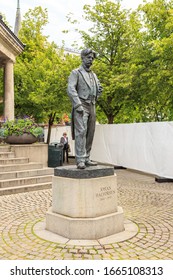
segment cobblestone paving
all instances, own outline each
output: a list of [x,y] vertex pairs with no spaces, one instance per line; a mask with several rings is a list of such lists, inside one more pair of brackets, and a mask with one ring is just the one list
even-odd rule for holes
[[173,183],[157,183],[152,176],[136,173],[129,170],[116,170],[118,181],[118,204],[123,207],[125,217],[137,224],[139,229],[137,234],[132,238],[123,242],[114,243],[100,246],[81,246],[56,243],[44,240],[34,234],[33,228],[36,223],[45,219],[45,214],[47,210],[51,205],[51,190],[37,191],[33,192],[2,196],[0,198],[0,259],[7,260],[41,260],[46,259],[73,260],[98,260],[102,259],[109,260],[135,260],[137,259],[142,260],[173,259]]

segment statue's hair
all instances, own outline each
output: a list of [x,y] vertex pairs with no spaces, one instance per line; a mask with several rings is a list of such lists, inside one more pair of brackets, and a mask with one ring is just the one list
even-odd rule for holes
[[86,56],[91,53],[93,54],[94,58],[96,58],[96,52],[90,49],[84,49],[86,50],[82,50],[81,53],[81,57],[82,59]]

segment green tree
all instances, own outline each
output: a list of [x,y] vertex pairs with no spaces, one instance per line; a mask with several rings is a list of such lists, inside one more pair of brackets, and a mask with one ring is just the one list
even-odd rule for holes
[[19,57],[18,57],[15,69],[15,102],[16,114],[21,115],[26,115],[34,116],[37,121],[47,121],[49,125],[47,143],[50,141],[51,128],[57,116],[68,110],[70,111],[70,102],[66,94],[67,80],[69,74],[76,61],[69,56],[65,58],[63,52],[59,50],[54,43],[49,43],[46,36],[41,35],[44,26],[47,22],[47,10],[42,10],[42,7],[37,7],[33,10],[31,10],[26,14],[22,23],[22,28],[20,31],[20,40],[26,45],[23,54]]
[[173,81],[172,77],[173,61],[172,55],[173,47],[172,41],[173,33],[173,1],[160,0],[146,1],[135,11],[131,11],[122,9],[120,1],[115,2],[107,0],[96,0],[96,4],[92,7],[88,5],[84,5],[85,19],[92,23],[92,27],[87,31],[79,31],[82,37],[85,47],[93,48],[98,54],[98,59],[94,65],[94,69],[100,79],[104,89],[102,96],[98,101],[99,106],[98,115],[99,121],[105,122],[105,115],[109,123],[122,122],[138,122],[172,120],[173,114],[173,108],[172,87]]
[[[17,58],[17,62],[15,66],[15,115],[22,115],[26,114],[29,115],[33,115],[38,121],[41,112],[30,98],[30,93],[37,90],[35,83],[35,79],[34,75],[35,71],[35,67],[40,66],[38,62],[38,64],[35,62],[41,58],[45,53],[49,45],[47,39],[47,37],[42,35],[43,27],[47,24],[48,20],[47,9],[43,10],[41,7],[36,7],[34,10],[30,10],[26,13],[22,22],[22,26],[20,30],[19,37],[24,44],[25,48],[22,54]],[[41,72],[40,75],[41,78]]]
[[[146,3],[139,7],[139,12],[143,25],[141,45],[138,49],[138,54],[135,56],[137,68],[137,73],[135,81],[133,81],[133,85],[134,95],[138,96],[138,106],[140,113],[140,119],[143,121],[155,121],[172,120],[173,114],[173,100],[172,96],[173,84],[173,60],[172,55],[173,47],[172,43],[173,37],[172,29],[173,31],[173,1],[155,0],[152,2]],[[139,95],[139,91],[141,92],[141,96]]]
[[[94,49],[98,55],[98,59],[96,60],[93,68],[97,74],[103,86],[104,90],[102,95],[98,101],[99,106],[107,118],[108,123],[116,122],[116,118],[119,114],[125,103],[129,97],[129,89],[134,74],[131,70],[130,60],[132,55],[131,49],[135,34],[139,32],[140,24],[135,13],[131,13],[127,10],[122,8],[120,3],[107,0],[96,0],[96,4],[92,7],[89,5],[84,6],[85,19],[92,23],[92,27],[87,31],[79,31],[82,37],[83,42],[85,46]],[[103,116],[103,114],[99,114],[99,116]]]

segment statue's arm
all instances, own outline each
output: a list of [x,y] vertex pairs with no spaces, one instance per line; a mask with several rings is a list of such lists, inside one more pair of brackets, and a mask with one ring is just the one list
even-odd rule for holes
[[102,94],[103,89],[101,85],[99,79],[98,82],[98,95],[97,93],[98,97]]
[[79,74],[77,70],[73,70],[70,75],[68,79],[68,89],[67,91],[73,105],[73,108],[76,109],[80,106],[81,106],[81,102],[78,95],[77,90],[77,86],[79,78]]
[[97,85],[97,90],[98,88],[97,93],[97,97],[99,97],[102,93],[103,90],[102,85],[101,85],[99,80],[95,74],[95,77]]

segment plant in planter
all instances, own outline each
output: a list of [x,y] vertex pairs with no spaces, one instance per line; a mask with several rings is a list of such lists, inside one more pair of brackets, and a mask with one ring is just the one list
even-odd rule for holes
[[13,120],[7,120],[7,121],[3,123],[2,128],[4,129],[3,133],[5,138],[5,142],[7,143],[14,144],[29,144],[33,143],[37,141],[39,136],[43,135],[43,128],[41,127],[37,124],[35,122],[32,118],[27,117],[25,118],[20,118]]
[[3,143],[4,139],[4,129],[0,127],[0,143]]

